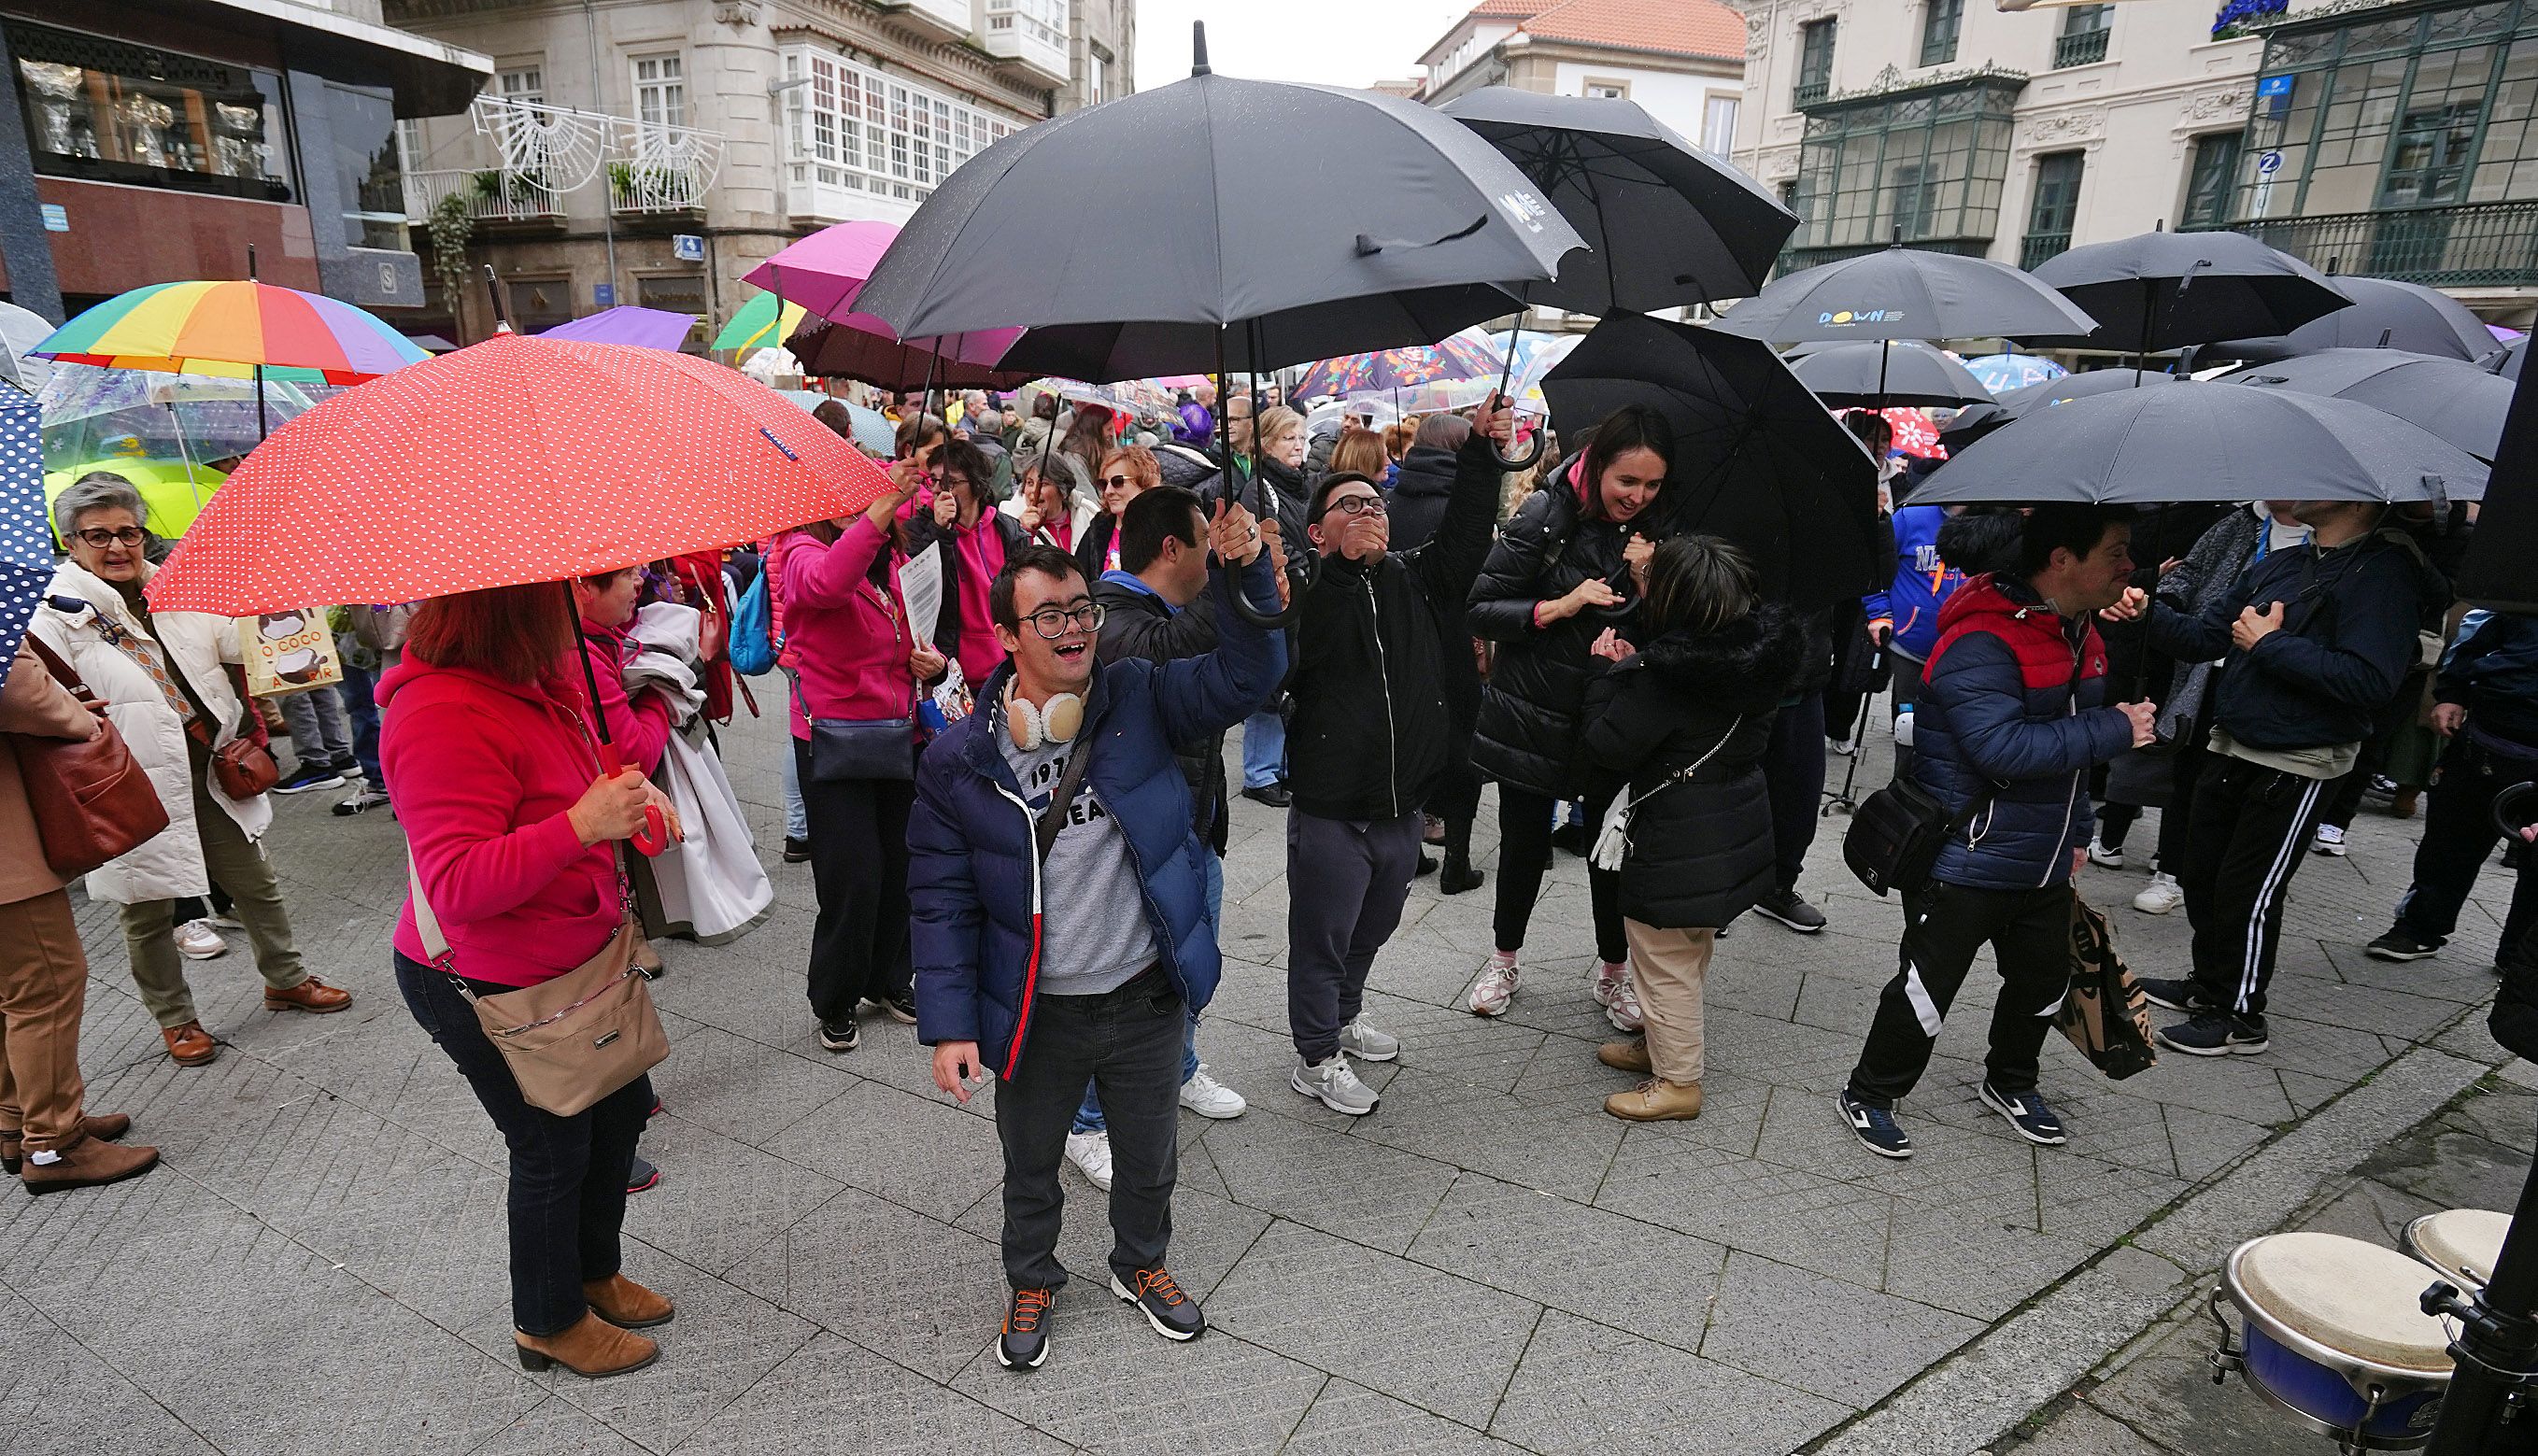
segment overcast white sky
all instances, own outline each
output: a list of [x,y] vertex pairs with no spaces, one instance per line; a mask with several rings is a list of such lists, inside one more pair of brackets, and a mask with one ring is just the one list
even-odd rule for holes
[[1377,80],[1418,76],[1417,57],[1471,8],[1472,0],[1137,0],[1136,84],[1140,91],[1157,88],[1189,75],[1191,22],[1206,22],[1212,67],[1223,74],[1244,78],[1365,87]]

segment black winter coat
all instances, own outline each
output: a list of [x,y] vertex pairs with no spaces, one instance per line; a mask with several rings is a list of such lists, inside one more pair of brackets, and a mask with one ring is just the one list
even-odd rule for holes
[[[1159,666],[1176,659],[1200,656],[1216,649],[1216,593],[1205,592],[1177,613],[1154,591],[1112,577],[1096,579],[1092,597],[1107,614],[1096,643],[1097,660],[1103,666],[1126,659],[1143,659]],[[1226,733],[1219,731],[1202,739],[1170,745],[1190,792],[1194,831],[1222,857],[1228,843],[1228,787],[1223,749]]]
[[1630,594],[1623,554],[1629,531],[1655,536],[1657,522],[1645,513],[1630,526],[1586,516],[1565,461],[1506,522],[1470,595],[1467,622],[1473,634],[1501,643],[1490,679],[1483,689],[1472,748],[1473,764],[1481,773],[1507,785],[1558,799],[1574,797],[1578,721],[1587,681],[1600,665],[1587,648],[1607,626],[1626,627],[1589,610],[1542,629],[1533,622],[1536,604],[1563,596],[1589,578],[1610,580]]
[[[1415,446],[1405,454],[1388,499],[1391,549],[1396,552],[1416,551],[1432,540],[1441,522],[1456,480],[1457,458],[1454,452],[1432,446]],[[1447,647],[1442,669],[1448,714],[1459,742],[1469,740],[1479,707],[1482,686],[1478,663],[1470,645],[1465,602],[1457,600],[1439,617]]]
[[1459,454],[1452,498],[1435,537],[1416,552],[1391,552],[1371,565],[1326,555],[1312,586],[1301,599],[1290,690],[1295,702],[1287,738],[1295,809],[1325,819],[1389,820],[1423,806],[1448,765],[1451,724],[1443,688],[1449,657],[1469,658],[1468,643],[1448,627],[1488,556],[1501,475],[1487,437],[1476,436]]
[[[963,624],[960,586],[967,563],[955,544],[951,532],[936,524],[931,514],[921,510],[905,519],[901,528],[902,551],[912,558],[939,542],[943,545],[941,603],[932,645],[949,660],[957,660]],[[980,516],[977,529],[993,529],[1002,539],[1003,553],[1007,559],[1030,543],[1018,519],[990,507]]]
[[[1774,840],[1768,792],[1761,766],[1778,702],[1798,684],[1808,650],[1804,620],[1775,604],[1711,634],[1670,633],[1598,676],[1586,690],[1581,746],[1590,802],[1627,777],[1630,796],[1647,795],[1633,811],[1630,851],[1620,870],[1620,904],[1625,917],[1662,929],[1714,928],[1732,921],[1774,886]],[[1690,781],[1666,781],[1715,748],[1719,749]]]

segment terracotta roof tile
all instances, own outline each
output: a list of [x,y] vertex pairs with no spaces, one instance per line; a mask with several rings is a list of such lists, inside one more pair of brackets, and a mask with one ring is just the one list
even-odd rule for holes
[[[1742,60],[1747,49],[1744,18],[1716,0],[1668,0],[1662,4],[1649,4],[1644,0],[1559,0],[1545,5],[1536,0],[1533,14],[1522,22],[1522,28],[1539,38],[1685,55]],[[1501,0],[1491,9],[1502,14],[1507,7]]]

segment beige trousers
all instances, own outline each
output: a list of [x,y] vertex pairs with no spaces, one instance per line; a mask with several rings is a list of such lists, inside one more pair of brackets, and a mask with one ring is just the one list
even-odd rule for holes
[[77,1055],[87,976],[84,953],[67,892],[57,891],[0,906],[0,1128],[23,1132],[31,1151],[59,1151],[79,1143],[84,1088]]
[[1651,1066],[1655,1076],[1675,1085],[1698,1085],[1703,1076],[1703,988],[1716,935],[1714,929],[1663,929],[1626,918],[1625,925]]

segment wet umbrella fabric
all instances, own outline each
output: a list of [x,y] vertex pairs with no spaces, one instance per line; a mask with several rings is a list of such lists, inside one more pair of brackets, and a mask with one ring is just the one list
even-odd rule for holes
[[2039,264],[2033,275],[2096,317],[2101,328],[2085,344],[2140,354],[2159,353],[2223,339],[2285,333],[2352,302],[2328,279],[2298,259],[2239,232],[2151,232],[2069,250]]
[[2024,272],[1993,261],[1897,246],[1780,277],[1727,311],[1715,327],[1732,335],[1783,345],[1813,341],[1910,340],[2089,334],[2099,320]]
[[5,676],[55,568],[51,532],[46,524],[38,408],[33,398],[0,389],[0,676]]
[[2286,498],[2395,501],[2479,498],[2489,474],[2484,463],[2421,429],[2354,401],[2275,389],[2223,388],[2212,384],[2185,383],[2123,389],[2047,408],[1991,432],[1963,450],[1913,492],[1913,503],[2063,501],[2131,504]]
[[1705,153],[1630,99],[1556,96],[1494,85],[1463,95],[1440,108],[1484,137],[1515,163],[1581,234],[1593,253],[1567,266],[1558,280],[1525,291],[1531,303],[1599,315],[1751,296],[1762,287],[1798,219],[1750,176]]
[[1795,376],[1830,406],[1926,405],[1947,407],[1988,401],[1993,396],[1966,366],[1939,349],[1919,342],[1842,344],[1811,352],[1791,365]]
[[2384,347],[2416,354],[2472,362],[2487,361],[2503,346],[2472,311],[2436,288],[2402,281],[2359,276],[2335,276],[2329,282],[2352,300],[2352,307],[2336,309],[2279,336],[2226,340],[2209,346],[2197,358],[2262,363],[2315,354],[2328,349]]
[[1014,389],[1037,376],[1032,371],[1007,369],[998,363],[1021,333],[1010,329],[918,342],[899,341],[878,318],[855,312],[836,322],[812,314],[783,342],[808,377],[842,377],[893,390]]
[[544,330],[540,337],[667,350],[680,350],[695,327],[698,315],[630,305],[619,305]]
[[1765,344],[1704,328],[1618,313],[1601,321],[1542,381],[1555,427],[1564,438],[1575,441],[1616,408],[1644,403],[1664,414],[1675,430],[1681,470],[1666,486],[1668,520],[1675,529],[1716,534],[1738,545],[1751,555],[1770,595],[1810,610],[1874,589],[1877,554],[1876,466],[1848,433]]
[[2529,338],[2525,336],[2505,345],[2501,354],[2490,361],[2495,372],[2501,377],[2517,381],[2528,348]]
[[2210,382],[2284,389],[2358,401],[2416,425],[2480,459],[2490,461],[2496,456],[2515,385],[2468,362],[2375,348],[2330,350],[2242,367]]

